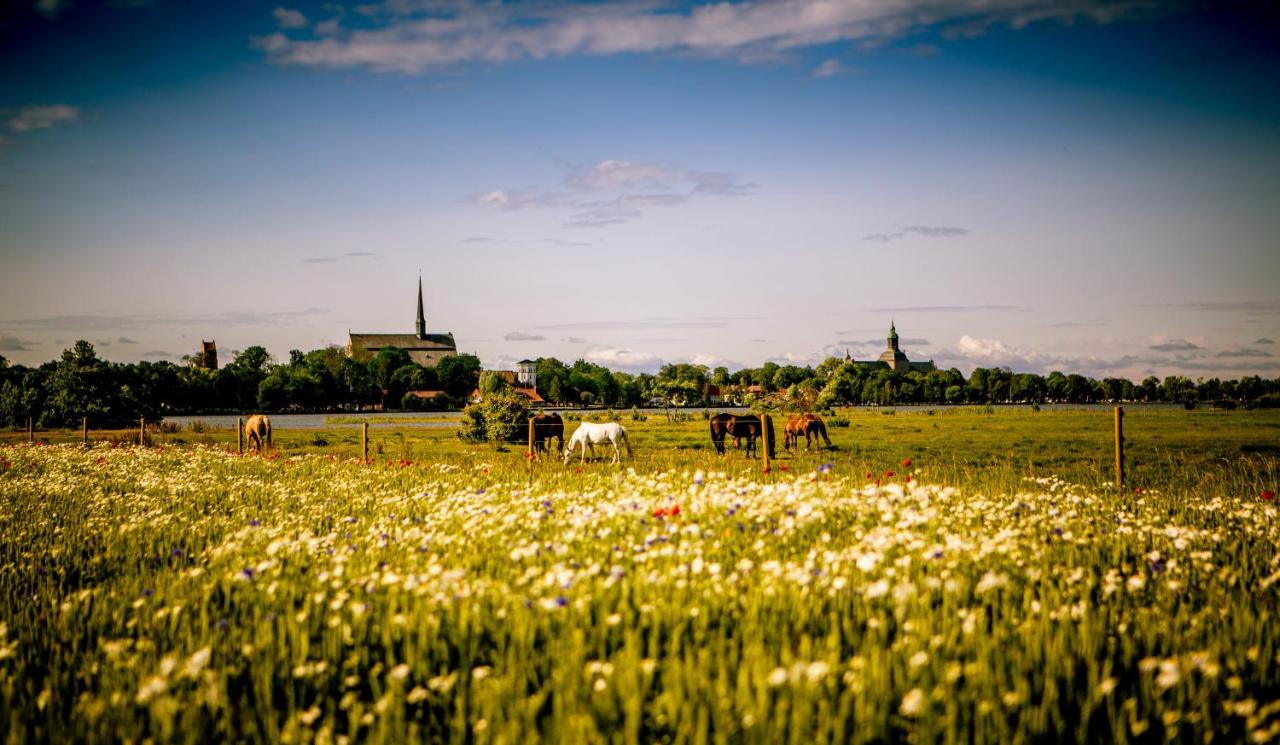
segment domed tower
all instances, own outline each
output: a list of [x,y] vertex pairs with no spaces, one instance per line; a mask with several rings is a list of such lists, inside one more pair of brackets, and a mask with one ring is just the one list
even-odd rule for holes
[[878,359],[887,364],[891,370],[898,371],[906,371],[909,367],[909,362],[905,354],[899,349],[899,338],[894,324],[891,319],[891,324],[887,339],[887,348]]

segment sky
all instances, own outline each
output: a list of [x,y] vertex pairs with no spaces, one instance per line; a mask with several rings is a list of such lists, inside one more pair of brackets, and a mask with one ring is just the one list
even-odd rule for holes
[[1280,19],[1265,3],[1063,0],[790,0],[689,3],[660,0],[492,2],[263,3],[19,0],[0,8],[0,356],[37,365],[83,337],[111,361],[176,360],[216,338],[222,358],[257,343],[283,361],[291,350],[345,344],[348,332],[412,332],[419,273],[423,279],[428,331],[453,333],[460,349],[499,369],[525,357],[553,356],[639,372],[677,361],[736,367],[878,356],[892,321],[910,358],[968,371],[976,366],[1131,377],[1280,376]]

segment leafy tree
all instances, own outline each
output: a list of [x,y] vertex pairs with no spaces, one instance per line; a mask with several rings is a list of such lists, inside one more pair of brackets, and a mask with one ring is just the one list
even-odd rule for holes
[[511,441],[519,434],[525,431],[530,414],[530,410],[526,398],[515,394],[508,390],[487,395],[479,402],[469,404],[463,411],[461,425],[456,436],[468,442],[495,442],[500,448],[503,442]]
[[457,355],[443,358],[436,365],[436,371],[441,388],[454,398],[463,399],[471,393],[477,386],[481,367],[480,360],[472,355]]
[[97,357],[93,345],[84,340],[78,340],[73,347],[64,351],[47,382],[48,395],[40,419],[44,426],[74,426],[84,415],[97,420],[114,416],[124,417],[133,413],[115,410],[114,405],[118,390],[111,385],[109,366]]
[[488,397],[488,396],[501,394],[506,392],[511,388],[505,376],[496,371],[485,371],[480,374],[479,383],[479,390],[482,396]]

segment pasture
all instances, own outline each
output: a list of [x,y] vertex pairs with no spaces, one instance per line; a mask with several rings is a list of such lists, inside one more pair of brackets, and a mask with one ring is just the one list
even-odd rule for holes
[[1126,418],[1130,484],[1111,485],[1111,418],[1107,411],[939,409],[904,412],[848,411],[850,426],[829,429],[837,450],[786,455],[767,474],[737,451],[716,457],[705,421],[623,420],[636,455],[621,466],[526,460],[521,446],[465,445],[446,429],[371,429],[372,462],[359,461],[359,429],[275,430],[269,455],[236,457],[234,430],[156,433],[147,449],[124,445],[130,433],[98,433],[99,444],[82,448],[79,432],[39,433],[49,445],[25,445],[25,433],[4,433],[0,458],[0,729],[10,741],[201,741],[215,739],[309,741],[807,742],[1270,741],[1280,737],[1280,532],[1275,501],[1280,413],[1132,409]]

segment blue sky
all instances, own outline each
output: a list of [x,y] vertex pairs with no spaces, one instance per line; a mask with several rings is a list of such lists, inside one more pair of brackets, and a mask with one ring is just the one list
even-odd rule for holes
[[874,357],[893,318],[911,356],[967,370],[976,365],[1108,375],[1277,375],[1279,329],[1280,59],[1275,18],[1245,5],[1033,0],[873,3],[806,0],[708,5],[655,2],[458,3],[406,0],[361,5],[39,1],[0,13],[0,356],[30,364],[53,358],[75,338],[89,338],[111,360],[176,359],[212,337],[227,351],[263,343],[275,356],[345,341],[346,331],[411,331],[417,272],[425,279],[428,323],[497,368],[526,356],[582,357],[633,371],[676,360],[755,366],[768,359],[814,364],[830,353]]

